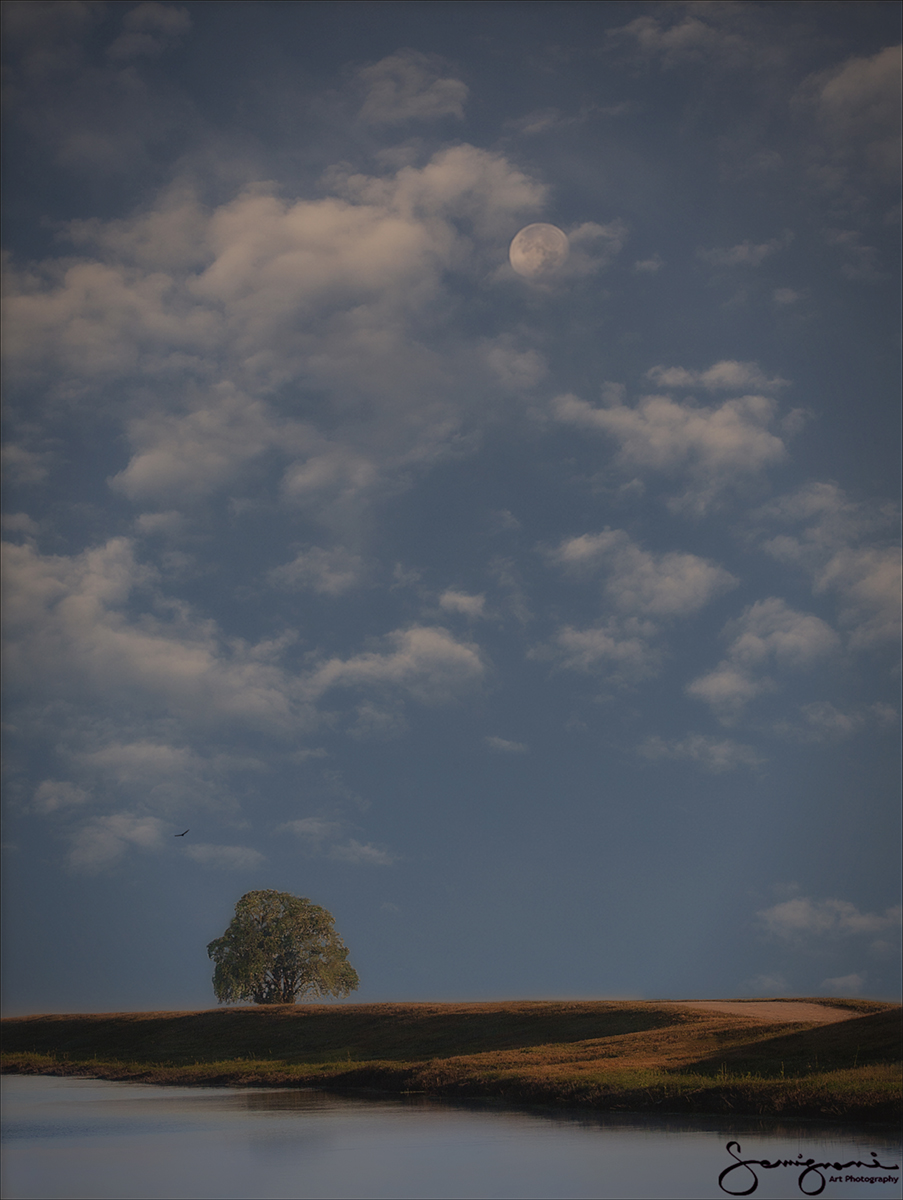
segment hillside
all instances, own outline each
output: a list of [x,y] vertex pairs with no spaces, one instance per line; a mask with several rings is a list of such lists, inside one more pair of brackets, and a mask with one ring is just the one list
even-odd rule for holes
[[209,1011],[30,1016],[3,1020],[3,1072],[88,1075],[99,1078],[179,1084],[369,1088],[460,1096],[494,1096],[521,1103],[563,1104],[609,1110],[775,1114],[892,1121],[901,1111],[901,1008],[882,1002],[810,999],[769,1001],[605,1002],[527,1002],[279,1006],[214,1009]]

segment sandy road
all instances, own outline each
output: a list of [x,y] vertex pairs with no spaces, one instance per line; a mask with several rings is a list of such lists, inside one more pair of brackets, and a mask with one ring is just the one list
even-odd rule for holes
[[770,1023],[779,1022],[806,1023],[817,1022],[823,1024],[843,1021],[860,1015],[855,1010],[837,1008],[815,1003],[796,1001],[755,1001],[743,1002],[698,1000],[692,1001],[670,1002],[677,1007],[751,1017],[757,1020]]

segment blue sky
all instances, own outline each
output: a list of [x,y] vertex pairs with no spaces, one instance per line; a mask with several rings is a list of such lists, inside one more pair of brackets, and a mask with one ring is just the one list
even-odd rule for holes
[[[244,891],[270,887],[309,897],[334,913],[367,1000],[899,994],[899,6],[879,3],[42,3],[6,3],[5,581],[6,585],[5,996],[8,1012],[210,1007],[214,1001],[206,952]],[[507,260],[513,235],[536,221],[564,230],[571,252],[554,274],[524,278]]]

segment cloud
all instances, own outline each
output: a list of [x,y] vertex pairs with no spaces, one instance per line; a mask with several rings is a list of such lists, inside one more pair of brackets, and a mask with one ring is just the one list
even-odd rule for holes
[[657,252],[652,255],[652,256],[646,259],[636,261],[633,266],[634,271],[638,273],[649,274],[655,274],[665,265],[664,261]]
[[163,838],[169,827],[155,817],[139,817],[129,813],[117,813],[93,818],[74,834],[68,861],[73,869],[93,874],[118,861],[132,845],[147,850],[158,849],[163,843]]
[[401,736],[409,731],[409,724],[404,714],[402,702],[382,697],[379,702],[369,700],[355,706],[355,720],[346,731],[354,738],[363,740],[368,739],[388,740]]
[[334,596],[339,595],[359,585],[364,572],[363,559],[341,546],[327,550],[316,546],[298,554],[294,560],[270,571],[267,576],[268,581],[275,586],[293,590],[308,588],[319,593]]
[[142,56],[156,57],[165,49],[178,44],[182,36],[191,29],[192,22],[187,10],[170,3],[164,4],[148,0],[128,10],[123,18],[122,25],[123,31],[107,48],[107,56],[114,61],[122,61]]
[[0,449],[0,459],[7,482],[18,485],[33,485],[43,483],[49,474],[50,454],[32,451],[19,444],[8,443]]
[[[237,721],[277,732],[299,727],[304,718],[296,681],[277,664],[285,644],[273,640],[252,645],[239,639],[225,639],[212,621],[194,615],[184,603],[165,602],[154,594],[154,572],[135,560],[132,541],[115,537],[105,544],[70,557],[42,555],[30,546],[2,545],[8,594],[6,605],[6,667],[10,681],[28,692],[36,690],[45,698],[66,699],[133,707],[133,712],[174,714],[194,726]],[[144,592],[147,607],[130,617],[128,605]]]
[[868,282],[876,282],[890,278],[888,273],[879,267],[879,253],[876,247],[863,243],[861,231],[849,229],[827,229],[824,234],[827,244],[839,248],[844,260],[840,267],[841,274],[847,279]]
[[604,225],[593,222],[586,222],[568,231],[570,251],[567,261],[562,269],[562,274],[568,276],[586,276],[596,273],[609,265],[622,249],[627,239],[628,229],[623,221],[617,219]]
[[35,811],[46,815],[59,810],[82,805],[89,799],[89,793],[84,789],[68,781],[44,780],[39,784],[34,793],[31,808]]
[[771,996],[782,996],[791,994],[791,990],[783,976],[777,973],[770,974],[760,974],[743,984],[743,989],[755,994]]
[[843,997],[860,995],[865,985],[865,975],[853,973],[845,976],[825,979],[819,986],[821,991],[825,991],[835,996]]
[[723,360],[704,371],[690,370],[680,367],[655,366],[646,372],[646,376],[658,386],[675,389],[701,387],[711,392],[720,391],[743,391],[749,388],[754,388],[761,392],[772,392],[788,385],[788,381],[778,377],[768,378],[755,362],[740,362],[733,360]]
[[787,287],[778,288],[773,291],[773,298],[775,303],[780,306],[786,306],[796,303],[803,298],[801,293]]
[[567,625],[559,629],[554,636],[550,651],[562,668],[603,675],[610,683],[629,685],[655,674],[661,664],[662,652],[651,643],[657,632],[656,626],[631,619],[621,620],[611,619],[606,622],[582,629]]
[[193,860],[205,866],[230,870],[246,870],[256,868],[265,862],[265,856],[257,850],[249,847],[199,843],[184,846],[184,853]]
[[164,512],[142,513],[135,519],[135,528],[142,534],[146,536],[171,536],[179,534],[184,529],[184,519],[181,513],[173,510]]
[[800,705],[800,718],[797,722],[785,721],[778,724],[775,729],[782,735],[805,742],[833,742],[850,737],[871,726],[886,728],[899,723],[899,713],[889,705],[878,703],[865,707],[842,710],[827,700]]
[[795,98],[796,112],[813,117],[820,140],[819,152],[836,171],[835,180],[866,174],[870,179],[897,186],[900,168],[901,48],[897,45],[883,48],[871,56],[854,56],[827,70],[810,75],[800,87]]
[[547,362],[535,348],[520,346],[510,334],[501,336],[484,342],[484,354],[488,365],[497,382],[509,392],[517,394],[535,388],[548,374]]
[[489,747],[502,753],[517,754],[528,752],[528,747],[524,744],[519,742],[511,741],[495,736],[485,736],[484,741]]
[[747,240],[730,247],[706,249],[701,247],[696,253],[700,259],[716,267],[735,267],[739,266],[758,267],[764,261],[789,244],[792,239],[792,234],[786,231],[781,237],[773,238],[763,243],[756,244]]
[[[486,339],[486,354],[460,352],[473,341],[465,323],[451,319],[455,276],[484,280],[516,225],[542,208],[547,190],[499,154],[463,144],[440,151],[423,164],[372,176],[337,167],[324,181],[325,196],[285,200],[268,184],[252,185],[226,202],[208,209],[184,183],[167,190],[151,207],[123,220],[72,222],[68,232],[80,255],[46,260],[24,270],[10,267],[4,346],[10,387],[43,388],[50,402],[67,404],[84,397],[126,428],[131,458],[111,479],[112,487],[133,501],[171,509],[215,491],[279,477],[282,500],[345,527],[380,488],[396,490],[409,484],[407,472],[423,470],[504,402],[497,385],[503,376],[506,391],[532,387],[546,370],[540,354],[509,339]],[[37,479],[47,469],[42,459],[11,447],[7,454]],[[588,228],[588,244],[612,248],[614,227]]]
[[354,839],[350,839],[347,843],[334,845],[329,852],[329,857],[339,861],[391,866],[397,860],[397,856],[386,850],[377,847],[371,844],[363,844]]
[[815,900],[808,897],[797,897],[756,913],[768,932],[782,939],[867,936],[896,929],[903,919],[903,909],[899,906],[887,908],[883,913],[863,913],[848,901],[836,899]]
[[487,669],[481,652],[475,644],[456,640],[449,631],[441,627],[415,626],[405,630],[397,630],[387,636],[386,641],[391,648],[386,653],[368,652],[344,660],[337,658],[330,659],[314,670],[307,683],[308,692],[315,697],[335,687],[373,688],[400,687],[422,702],[441,703],[480,683]]
[[442,74],[445,64],[441,58],[412,49],[401,49],[372,65],[360,68],[355,75],[358,85],[365,89],[366,94],[358,116],[363,123],[373,125],[390,125],[415,120],[431,120],[451,116],[462,120],[469,91],[464,81]]
[[289,832],[317,845],[321,844],[325,840],[339,836],[343,828],[342,823],[318,817],[308,817],[287,822],[279,826],[277,832]]
[[111,487],[135,501],[178,499],[184,501],[207,493],[223,485],[234,484],[242,467],[276,443],[280,435],[279,424],[262,402],[249,400],[228,384],[219,384],[188,413],[180,415],[160,413],[133,419],[128,426],[128,435],[135,452],[126,468],[109,480]]
[[118,784],[129,784],[137,781],[152,782],[175,775],[181,776],[195,764],[195,754],[186,748],[143,740],[131,743],[110,743],[99,750],[80,754],[79,760],[84,766],[109,774]]
[[756,394],[726,401],[718,407],[701,407],[689,401],[679,403],[666,396],[645,396],[633,408],[619,403],[597,409],[574,395],[561,395],[552,400],[552,412],[559,421],[603,434],[618,443],[618,464],[629,471],[645,469],[683,476],[689,481],[683,494],[671,500],[672,506],[702,513],[712,506],[722,493],[741,480],[751,478],[786,459],[786,445],[770,428],[776,422],[777,408],[773,399]]
[[796,532],[763,539],[763,548],[776,559],[799,567],[809,575],[815,594],[833,593],[838,598],[840,623],[848,628],[851,648],[868,649],[900,639],[901,586],[901,550],[888,536],[896,524],[897,514],[891,510],[852,500],[834,483],[812,483],[767,505],[755,515],[761,520],[797,527]]
[[0,519],[0,524],[5,532],[15,535],[18,534],[27,538],[36,537],[40,531],[40,525],[24,512],[19,513],[4,513]]
[[604,570],[606,595],[616,608],[625,613],[659,618],[688,615],[737,585],[737,581],[729,572],[692,554],[676,552],[654,553],[642,550],[625,531],[606,529],[603,533],[583,535],[565,540],[548,555],[553,563],[572,570]]
[[449,589],[442,593],[439,598],[439,606],[447,611],[458,613],[473,618],[484,617],[485,595],[481,594],[474,595]]
[[368,863],[376,865],[392,865],[399,857],[383,848],[351,838],[346,841],[339,841],[345,830],[344,822],[318,817],[310,817],[288,822],[280,826],[278,831],[292,833],[305,841],[310,851],[316,854],[325,854],[334,860],[355,863]]
[[690,64],[702,64],[714,70],[735,70],[739,67],[758,65],[774,67],[775,51],[757,41],[746,14],[730,12],[733,6],[695,5],[683,5],[665,8],[654,15],[642,15],[622,26],[610,31],[608,36],[616,43],[630,42],[639,56],[659,61],[666,70]]
[[766,761],[750,746],[727,739],[718,739],[707,735],[693,734],[685,738],[666,741],[656,736],[647,738],[637,749],[643,757],[655,760],[660,759],[685,760],[695,762],[703,769],[714,774],[718,774],[744,767],[759,767]]
[[761,694],[776,689],[775,681],[763,673],[768,669],[791,670],[808,669],[837,650],[840,641],[833,629],[817,616],[792,610],[782,599],[773,597],[750,605],[737,620],[729,622],[722,634],[731,638],[727,656],[713,671],[691,682],[686,689],[688,695],[708,703],[722,721],[731,722],[739,716],[747,704]]

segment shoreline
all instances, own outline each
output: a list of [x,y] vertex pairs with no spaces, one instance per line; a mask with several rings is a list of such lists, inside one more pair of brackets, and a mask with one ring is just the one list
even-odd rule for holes
[[[523,1106],[617,1113],[795,1118],[885,1125],[901,1116],[900,1005],[869,1001],[792,999],[768,1001],[512,1002],[505,1003],[267,1006],[174,1013],[49,1015],[3,1019],[4,1050],[0,1071],[11,1074],[40,1074],[180,1086],[311,1088],[339,1092],[368,1090],[387,1095],[418,1094],[446,1099],[493,1100]],[[772,1018],[795,1013],[820,1016],[819,1021]],[[768,1018],[757,1014],[756,1005],[767,1005]]]

